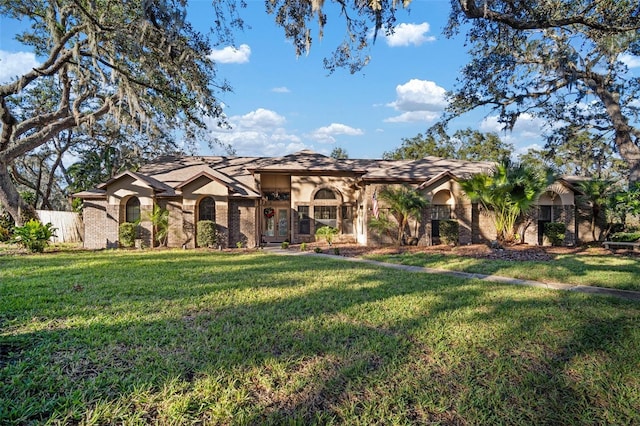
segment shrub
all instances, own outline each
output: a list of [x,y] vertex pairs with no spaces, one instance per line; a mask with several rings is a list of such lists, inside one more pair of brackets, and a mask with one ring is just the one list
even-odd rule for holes
[[11,234],[9,230],[1,226],[0,227],[0,242],[6,242],[10,240]]
[[12,242],[18,244],[33,253],[38,252],[43,252],[45,248],[49,243],[49,239],[55,235],[55,229],[51,223],[43,224],[39,221],[31,218],[24,226],[14,228]]
[[216,226],[215,222],[208,220],[197,221],[197,231],[196,240],[198,247],[213,247],[216,242]]
[[334,237],[338,234],[338,230],[335,228],[328,226],[323,226],[317,229],[315,234],[316,238],[321,238],[325,240],[329,245],[331,245]]
[[457,245],[459,240],[459,223],[455,220],[442,220],[439,224],[439,228],[441,241],[445,244],[450,245]]
[[307,249],[307,244],[308,243],[305,242],[301,243],[300,247],[300,251],[306,251]]
[[340,249],[337,247],[336,247],[333,249],[334,255],[340,255]]
[[288,249],[289,247],[289,242],[285,241],[281,243],[281,248],[284,249]]
[[618,232],[611,235],[611,241],[620,242],[635,242],[640,239],[640,232]]
[[243,243],[242,241],[238,241],[236,242],[236,246],[238,249],[242,249],[243,247]]
[[544,236],[547,237],[553,246],[561,246],[565,238],[566,226],[564,223],[556,222],[549,222],[544,225]]
[[138,223],[125,222],[119,225],[119,242],[122,247],[129,248],[135,246],[135,241],[138,235]]
[[321,253],[323,252],[321,248],[319,247],[315,247],[314,252],[317,253]]

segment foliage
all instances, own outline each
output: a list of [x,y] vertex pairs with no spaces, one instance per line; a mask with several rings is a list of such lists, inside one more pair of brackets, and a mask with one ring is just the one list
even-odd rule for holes
[[630,185],[628,189],[614,192],[608,199],[607,210],[610,216],[610,227],[612,222],[617,222],[624,228],[626,225],[626,220],[628,215],[635,216],[640,216],[640,184],[636,184],[634,185]]
[[[379,199],[384,202],[389,209],[390,214],[395,218],[397,226],[397,245],[401,245],[406,241],[405,234],[410,217],[420,221],[422,210],[429,204],[424,195],[415,189],[404,185],[399,187],[394,187],[388,186],[383,188],[379,193]],[[409,231],[409,237],[411,236]]]
[[439,221],[439,231],[441,240],[444,244],[451,245],[457,245],[459,240],[459,224],[457,220],[453,220],[443,220]]
[[308,247],[307,249],[307,244],[308,243],[305,242],[301,243],[299,249],[300,247],[300,251],[307,251]]
[[243,242],[241,241],[237,241],[236,244],[236,248],[241,249],[243,248]]
[[614,190],[614,181],[595,179],[591,179],[591,180],[579,182],[578,187],[583,194],[578,194],[578,198],[589,206],[591,210],[590,218],[591,218],[590,228],[593,241],[598,241],[598,239],[595,232],[598,219],[602,216],[606,217],[608,215],[607,208],[610,204],[609,202]]
[[336,159],[348,159],[349,157],[348,153],[345,148],[338,147],[334,147],[332,151],[331,152],[330,157]]
[[315,247],[314,250],[315,253],[319,254],[323,252],[321,248],[319,247]]
[[551,242],[552,246],[560,246],[564,242],[566,230],[566,224],[559,222],[550,222],[544,224],[544,228],[543,232],[545,237]]
[[160,207],[156,204],[154,204],[152,211],[149,215],[148,219],[151,221],[153,228],[155,242],[162,246],[166,246],[169,234],[169,211]]
[[392,232],[397,229],[397,224],[392,221],[388,215],[382,212],[381,211],[378,218],[373,216],[370,218],[368,224],[369,228],[381,234],[386,234],[390,238],[394,239]]
[[448,114],[439,125],[479,107],[497,114],[499,123],[507,130],[513,129],[520,118],[537,119],[547,123],[548,142],[551,147],[568,142],[578,129],[589,129],[590,138],[613,141],[616,151],[627,163],[630,183],[640,180],[640,143],[636,117],[638,112],[637,95],[640,90],[640,81],[630,70],[624,58],[640,53],[640,22],[636,2],[599,0],[586,3],[578,0],[561,0],[525,2],[495,0],[487,2],[455,1],[446,35],[453,36],[464,27],[471,60],[463,69],[456,88],[451,94]]
[[139,223],[124,222],[119,225],[119,243],[122,247],[129,248],[135,246],[135,241],[138,237],[139,231]]
[[315,234],[316,238],[324,239],[328,244],[330,247],[331,245],[333,240],[336,235],[338,235],[338,229],[330,226],[322,226],[316,230]]
[[198,247],[212,247],[215,245],[217,238],[217,228],[215,222],[208,220],[202,220],[197,222],[196,228],[197,228],[196,242]]
[[430,156],[471,161],[491,161],[496,162],[510,155],[514,148],[513,145],[503,142],[496,133],[484,133],[468,128],[463,130],[457,130],[451,138],[443,131],[437,132],[431,131],[424,136],[421,134],[409,139],[403,137],[401,146],[394,151],[382,153],[384,159],[394,160],[411,159],[415,160]]
[[520,216],[528,212],[540,195],[553,180],[553,176],[549,173],[545,173],[521,163],[513,163],[509,160],[505,159],[494,167],[491,172],[477,174],[460,181],[461,187],[472,202],[478,202],[485,210],[493,212],[492,217],[497,233],[496,238],[498,242],[510,244],[515,242],[516,224]]
[[281,243],[281,248],[284,249],[288,249],[290,244],[288,241],[285,241]]
[[423,158],[427,156],[435,156],[445,158],[454,158],[456,152],[455,147],[447,135],[443,134],[438,135],[430,134],[425,135],[419,134],[412,138],[403,138],[401,146],[392,151],[383,153],[383,159],[390,160],[415,160]]
[[43,252],[48,244],[50,239],[55,236],[55,229],[51,223],[43,224],[39,221],[34,219],[31,219],[22,226],[18,226],[14,227],[11,242],[15,243],[25,248],[31,252]]
[[610,240],[616,242],[636,242],[640,240],[640,232],[618,232],[611,235]]
[[[15,38],[45,61],[10,82],[0,85],[0,200],[16,220],[22,202],[9,175],[9,164],[49,142],[61,132],[80,127],[88,130],[108,116],[119,125],[125,125],[141,133],[165,134],[180,130],[186,139],[194,142],[205,127],[204,119],[218,120],[222,115],[222,108],[215,94],[230,89],[226,83],[217,79],[213,62],[209,58],[211,43],[207,36],[196,31],[186,19],[186,1],[122,2],[89,2],[36,0],[27,4],[5,1],[0,3],[0,15],[22,21],[24,31]],[[225,19],[236,10],[232,1],[221,1],[213,9],[213,33],[223,40],[230,25],[240,25],[242,21]],[[46,90],[55,86],[54,95],[32,108],[26,108],[24,98]]]
[[11,231],[8,229],[0,225],[0,242],[8,242],[11,238]]

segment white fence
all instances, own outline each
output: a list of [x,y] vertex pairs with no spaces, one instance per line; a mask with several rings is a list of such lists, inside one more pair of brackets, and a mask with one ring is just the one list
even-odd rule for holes
[[41,210],[36,210],[42,224],[51,223],[56,230],[55,233],[56,236],[51,239],[52,242],[81,242],[83,237],[83,224],[82,220],[78,214],[73,212]]

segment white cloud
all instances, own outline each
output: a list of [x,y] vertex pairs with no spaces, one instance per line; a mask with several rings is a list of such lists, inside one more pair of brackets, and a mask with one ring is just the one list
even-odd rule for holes
[[335,143],[337,140],[333,137],[336,135],[359,136],[365,133],[360,129],[351,127],[343,124],[337,123],[332,123],[328,126],[322,127],[317,129],[310,134],[309,137],[319,142],[326,143]]
[[283,125],[286,121],[285,117],[282,116],[273,111],[261,108],[241,116],[236,116],[231,118],[239,128],[248,129],[272,129]]
[[623,54],[619,56],[619,60],[625,64],[630,68],[636,68],[640,67],[640,56],[637,56],[626,53]]
[[10,81],[14,78],[20,76],[41,64],[36,60],[35,54],[28,52],[11,52],[0,50],[0,83],[5,83]]
[[248,63],[251,54],[251,50],[250,46],[246,44],[242,44],[237,48],[230,46],[228,46],[222,49],[217,49],[212,50],[208,57],[210,59],[215,62],[224,63]]
[[412,111],[410,112],[406,112],[396,116],[387,118],[382,121],[389,123],[404,123],[427,122],[432,122],[436,120],[441,115],[438,113],[427,111]]
[[437,39],[433,36],[426,36],[430,29],[430,25],[426,22],[419,24],[414,24],[402,23],[394,27],[393,33],[388,35],[385,34],[386,43],[391,47],[402,47],[411,45],[418,46],[426,42],[431,42]]
[[396,86],[396,101],[387,104],[387,106],[403,113],[397,116],[388,118],[383,121],[387,122],[415,122],[424,121],[428,122],[436,120],[445,108],[447,104],[445,97],[446,90],[435,83],[431,81],[413,79],[402,85]]
[[273,92],[276,93],[290,93],[290,91],[287,87],[281,86],[283,87],[276,87],[270,90]]
[[210,125],[211,136],[217,138],[221,143],[229,145],[234,148],[237,154],[243,156],[280,156],[308,148],[297,135],[290,133],[283,127],[286,122],[286,118],[271,110],[260,108],[243,115],[232,116],[227,119],[232,129],[221,129]]

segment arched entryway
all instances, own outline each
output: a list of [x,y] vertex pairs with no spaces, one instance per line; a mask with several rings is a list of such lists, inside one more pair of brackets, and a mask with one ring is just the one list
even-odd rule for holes
[[440,221],[452,219],[455,200],[450,190],[440,190],[432,196],[431,205],[431,244],[436,245],[441,243],[440,238]]
[[538,204],[538,219],[537,223],[538,245],[543,245],[544,241],[544,229],[546,223],[561,221],[562,219],[562,206],[563,206],[561,197],[557,192],[551,191],[547,191],[539,197]]

